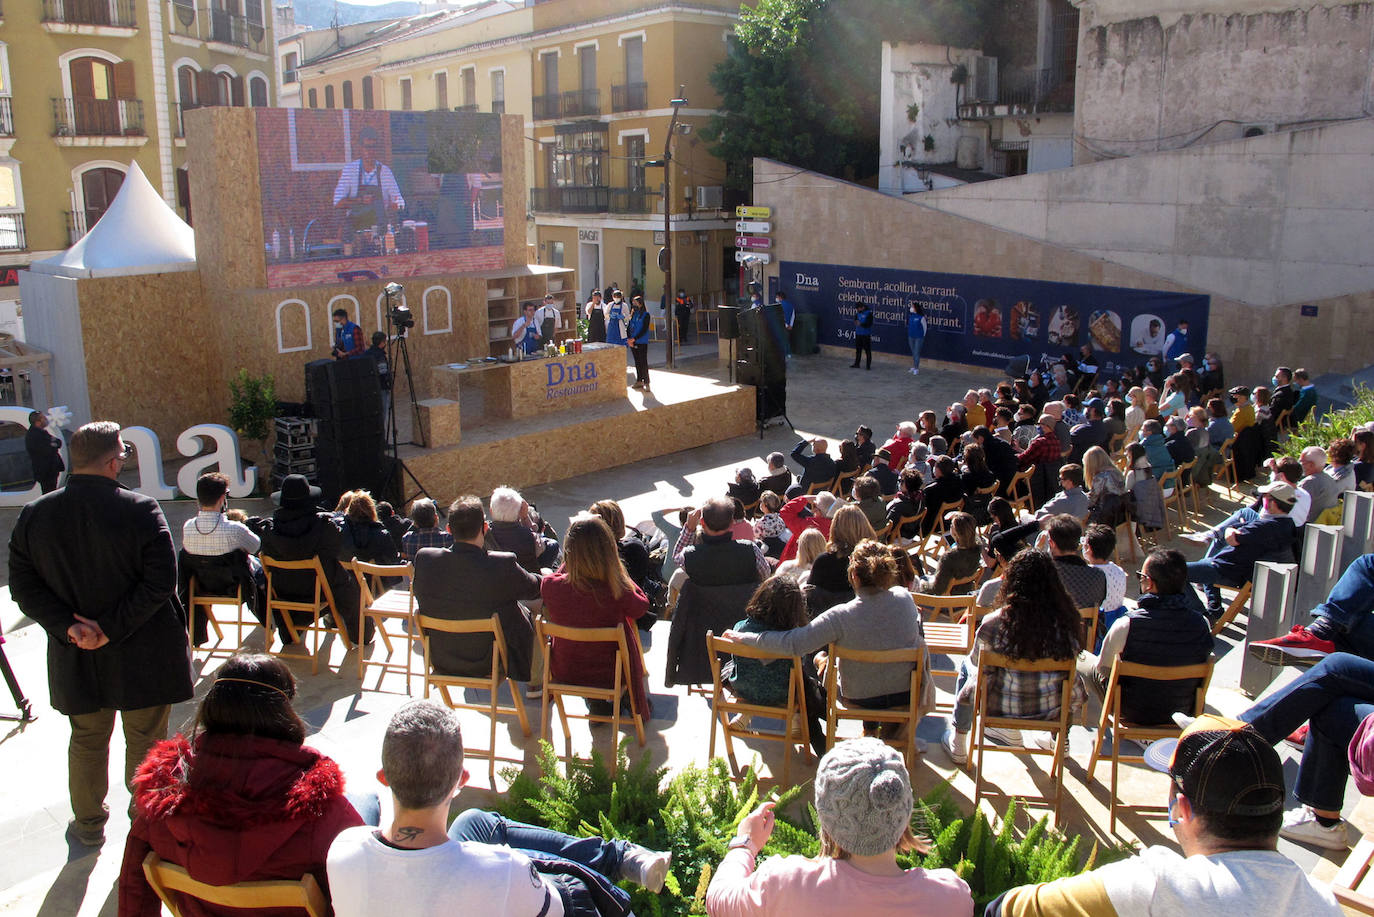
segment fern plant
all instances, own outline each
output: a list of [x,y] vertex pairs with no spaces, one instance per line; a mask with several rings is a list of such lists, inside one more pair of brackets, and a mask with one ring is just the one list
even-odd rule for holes
[[[795,855],[813,857],[820,853],[819,821],[813,804],[800,802],[805,784],[761,793],[757,776],[750,766],[735,783],[724,759],[714,759],[701,766],[689,766],[666,780],[667,767],[653,768],[647,755],[629,761],[627,740],[618,747],[616,776],[612,778],[600,753],[561,766],[550,743],[540,742],[537,777],[511,767],[504,771],[511,786],[501,810],[508,817],[575,835],[620,839],[673,853],[672,866],[661,896],[627,884],[635,913],[660,917],[686,917],[705,914],[705,894],[714,871],[742,819],[764,800],[776,803],[775,830],[759,857]],[[968,883],[978,908],[1012,886],[1069,876],[1130,852],[1124,846],[1101,853],[1096,848],[1080,863],[1080,838],[1050,829],[1047,815],[1018,837],[1019,806],[1013,801],[995,828],[981,811],[965,817],[946,785],[916,801],[912,828],[930,840],[928,852],[899,854],[903,867],[952,868]]]

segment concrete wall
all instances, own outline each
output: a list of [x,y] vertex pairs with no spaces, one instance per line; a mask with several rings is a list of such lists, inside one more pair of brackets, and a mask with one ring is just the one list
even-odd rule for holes
[[[907,267],[929,271],[977,274],[1170,291],[1209,292],[1013,231],[937,210],[925,204],[941,192],[924,194],[905,200],[769,160],[755,159],[754,203],[777,208],[774,259],[768,270],[776,276],[781,259],[876,267]],[[1263,308],[1213,294],[1207,347],[1221,354],[1230,380],[1259,382],[1280,362],[1305,366],[1315,374],[1328,371],[1351,371],[1374,362],[1374,343],[1366,330],[1374,321],[1374,290],[1306,301],[1317,308],[1315,316],[1304,316],[1298,303]],[[1016,179],[976,186],[1001,185]]]
[[1374,232],[1374,185],[1367,179],[1374,164],[1374,119],[1098,163],[924,194],[922,204],[1173,280],[1189,287],[1263,307],[1361,293],[1374,288],[1374,255],[1366,241]]
[[[961,90],[949,80],[957,65],[962,64],[972,73],[979,50],[955,49],[944,45],[884,42],[882,49],[879,189],[891,193],[922,190],[914,168],[900,166],[899,162],[945,163],[954,162],[962,129],[957,120]],[[933,150],[925,151],[923,141],[928,134],[936,142]],[[913,104],[919,106],[916,120],[910,120],[909,109]]]
[[1301,7],[1284,9],[1274,2],[1194,0],[1190,3],[1166,2],[1158,13],[1140,18],[1138,4],[1120,0],[1083,3],[1076,82],[1076,162],[1242,137],[1247,124],[1291,125],[1362,116],[1368,111],[1371,70],[1371,32],[1374,27],[1374,3],[1304,3]]

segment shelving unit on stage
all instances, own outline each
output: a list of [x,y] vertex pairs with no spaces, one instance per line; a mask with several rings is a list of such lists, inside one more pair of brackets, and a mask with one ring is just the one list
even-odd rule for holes
[[545,293],[551,293],[559,303],[560,325],[555,334],[555,341],[560,342],[576,337],[578,316],[575,290],[566,288],[573,276],[571,272],[550,274],[544,273],[489,277],[486,282],[488,318],[489,356],[502,356],[515,345],[510,333],[512,324],[522,311],[523,303],[531,301],[541,306]]

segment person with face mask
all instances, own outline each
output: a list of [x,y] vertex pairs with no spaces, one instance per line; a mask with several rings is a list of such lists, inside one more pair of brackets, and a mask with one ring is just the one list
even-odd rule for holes
[[333,312],[334,345],[330,353],[337,359],[353,359],[363,357],[366,351],[362,328],[348,318],[348,312],[340,307]]
[[627,342],[627,322],[629,310],[624,300],[623,292],[617,289],[612,292],[610,301],[605,308],[606,343],[624,346]]

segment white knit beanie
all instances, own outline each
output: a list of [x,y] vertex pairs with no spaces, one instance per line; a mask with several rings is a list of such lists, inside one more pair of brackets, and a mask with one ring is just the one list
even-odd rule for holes
[[866,737],[840,742],[821,759],[815,778],[815,803],[823,831],[842,849],[856,855],[877,855],[895,847],[910,823],[913,807],[913,795],[907,770],[900,753],[880,740]]

